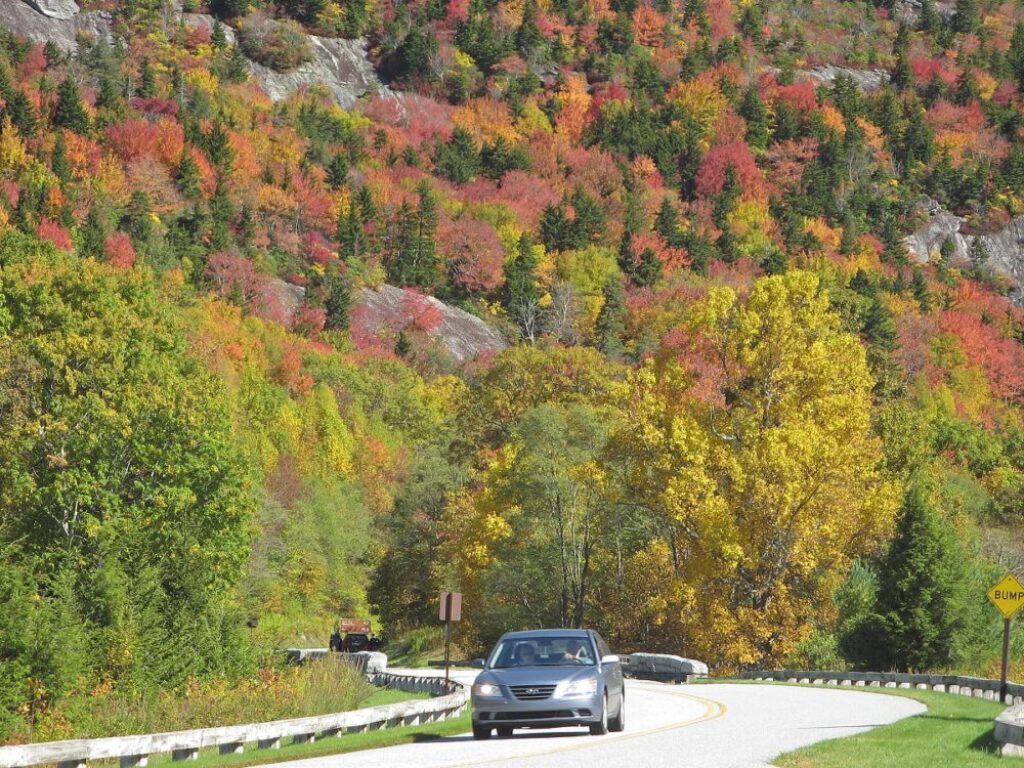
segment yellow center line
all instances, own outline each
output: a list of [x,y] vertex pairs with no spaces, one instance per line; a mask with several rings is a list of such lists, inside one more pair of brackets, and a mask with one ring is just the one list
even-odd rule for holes
[[[691,694],[673,691],[662,691],[644,686],[644,690],[656,694],[690,699],[705,705],[706,710],[703,714],[685,721],[642,731],[619,734],[606,741],[611,743],[638,738],[691,726],[724,716],[728,712],[725,704],[711,699]],[[569,745],[530,755],[512,755],[454,764],[449,768],[464,768],[468,766],[477,766],[497,764],[517,760],[521,761],[560,753],[597,747],[602,743],[588,740],[582,743]]]

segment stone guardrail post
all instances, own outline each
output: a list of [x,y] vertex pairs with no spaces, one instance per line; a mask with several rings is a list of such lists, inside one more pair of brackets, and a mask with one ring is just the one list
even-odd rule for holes
[[[929,690],[998,701],[1000,692],[1000,680],[952,675],[935,675],[865,672],[799,671],[782,670],[778,671],[756,670],[741,673],[741,679],[808,684],[835,684],[846,686]],[[1006,699],[1002,702],[1009,707],[995,719],[994,734],[1003,755],[1024,755],[1024,684],[1008,683]]]
[[339,713],[270,722],[152,734],[94,739],[82,739],[0,747],[0,768],[24,768],[28,766],[56,764],[58,768],[85,768],[89,760],[118,760],[121,768],[143,768],[151,755],[170,753],[173,761],[196,760],[201,749],[216,747],[221,754],[240,753],[250,744],[259,749],[280,749],[283,738],[291,738],[295,744],[310,743],[316,739],[356,732],[443,720],[460,715],[465,709],[469,700],[469,691],[455,680],[447,684],[440,678],[424,678],[394,675],[384,672],[367,674],[367,679],[375,685],[390,687],[409,692],[430,692],[435,698],[410,701]]

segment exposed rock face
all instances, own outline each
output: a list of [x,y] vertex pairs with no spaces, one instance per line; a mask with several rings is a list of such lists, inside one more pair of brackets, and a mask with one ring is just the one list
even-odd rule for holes
[[828,65],[826,66],[818,66],[804,73],[812,79],[825,83],[832,83],[840,73],[852,78],[859,88],[865,91],[877,90],[888,81],[888,74],[884,69],[860,70]]
[[922,262],[927,262],[933,252],[937,252],[948,239],[955,248],[950,261],[963,263],[970,260],[972,247],[976,239],[980,239],[988,253],[987,268],[1008,278],[1013,286],[1010,297],[1016,304],[1024,304],[1024,293],[1020,290],[1024,282],[1024,216],[1017,217],[1005,228],[997,232],[975,236],[961,233],[961,229],[966,220],[943,209],[934,200],[924,200],[920,206],[929,212],[929,219],[922,227],[904,240],[913,257]]
[[[278,73],[250,60],[253,75],[274,101],[282,99],[301,87],[321,84],[327,87],[339,105],[350,109],[361,96],[373,92],[391,93],[381,81],[367,55],[367,41],[363,39],[350,40],[309,36],[314,59],[289,73]],[[95,37],[110,37],[111,15],[101,11],[80,13],[74,0],[0,0],[0,20],[7,28],[36,42],[52,41],[65,51],[77,51],[79,33],[87,33]],[[216,19],[206,14],[182,14],[181,19],[187,26],[213,28]],[[228,43],[236,44],[235,31],[227,25],[222,25]]]
[[[195,13],[183,13],[181,16],[183,23],[190,28],[208,28],[212,31],[215,25],[216,20],[212,15]],[[235,31],[231,27],[222,24],[223,29],[226,41],[231,45],[235,45],[237,41]]]
[[278,73],[253,61],[249,64],[255,76],[274,101],[282,99],[301,87],[320,83],[329,89],[340,106],[347,109],[352,107],[362,95],[385,89],[366,53],[367,42],[363,38],[352,40],[309,36],[313,55],[313,60],[288,73]]
[[77,5],[71,2],[75,7],[75,14],[69,17],[52,17],[20,0],[0,0],[0,21],[7,28],[35,42],[52,42],[64,51],[77,51],[79,34],[87,34],[97,38],[110,37],[111,17],[106,11],[77,12]]
[[40,13],[50,18],[64,20],[70,19],[78,14],[80,9],[75,0],[25,0]]
[[[250,60],[249,65],[254,76],[271,98],[276,101],[283,99],[300,87],[321,84],[328,88],[339,105],[350,109],[360,97],[371,92],[386,91],[367,55],[367,41],[362,38],[352,40],[309,36],[313,57],[311,61],[288,73],[279,73]],[[183,14],[182,18],[185,24],[193,28],[206,27],[212,30],[216,19],[208,14]],[[222,24],[227,41],[231,44],[236,44],[236,33],[231,27]]]
[[[423,297],[440,312],[442,319],[440,325],[428,332],[431,337],[438,339],[457,362],[470,361],[482,353],[500,351],[508,346],[499,332],[480,319],[462,310],[448,305],[433,297]],[[365,320],[372,329],[386,326],[390,319],[401,315],[407,295],[402,289],[388,285],[383,285],[376,289],[367,288],[363,290],[359,303],[366,311]]]

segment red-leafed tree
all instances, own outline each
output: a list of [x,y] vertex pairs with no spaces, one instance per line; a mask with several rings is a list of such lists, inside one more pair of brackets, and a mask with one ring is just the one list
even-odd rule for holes
[[431,298],[411,289],[406,289],[401,308],[401,328],[410,325],[419,330],[426,332],[433,330],[439,326],[443,319],[442,313]]
[[486,222],[465,218],[461,218],[444,224],[439,229],[437,237],[439,250],[444,256],[448,273],[453,283],[469,293],[491,293],[503,283],[503,250],[494,228]]
[[71,251],[73,247],[71,235],[67,229],[50,219],[44,216],[40,220],[37,227],[37,234],[40,239],[50,242],[58,248],[67,251]]
[[699,195],[706,197],[714,197],[721,192],[725,184],[728,168],[732,168],[741,191],[741,196],[748,198],[762,198],[765,191],[764,179],[746,142],[732,142],[712,148],[702,161],[696,176],[696,190]]
[[1001,335],[996,327],[985,323],[977,315],[954,310],[945,312],[939,318],[939,326],[942,331],[953,334],[959,338],[964,353],[970,362],[983,370],[989,380],[993,394],[1000,397],[1020,397],[1024,392],[1024,348],[1017,342]]
[[123,232],[115,232],[106,238],[105,245],[105,252],[108,260],[111,265],[119,268],[128,269],[134,265],[136,258],[136,253],[129,235]]

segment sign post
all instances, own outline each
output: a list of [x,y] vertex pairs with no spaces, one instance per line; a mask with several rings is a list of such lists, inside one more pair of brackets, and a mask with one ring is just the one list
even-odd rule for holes
[[445,622],[445,681],[449,682],[450,658],[450,644],[451,622],[461,620],[462,593],[442,591],[440,595],[439,619]]
[[1024,605],[1024,586],[1013,573],[1007,573],[1000,581],[988,591],[987,595],[989,599],[1004,616],[1004,626],[1001,671],[1000,701],[1005,703],[1007,698],[1008,660],[1011,623],[1013,615]]

